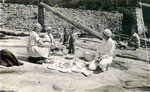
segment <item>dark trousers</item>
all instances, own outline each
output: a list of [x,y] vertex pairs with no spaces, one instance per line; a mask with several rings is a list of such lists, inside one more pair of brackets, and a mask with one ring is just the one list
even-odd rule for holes
[[63,39],[63,45],[65,45],[68,41],[69,35],[68,34],[64,34],[64,39],[63,37],[64,41]]
[[28,61],[34,63],[36,63],[41,60],[45,60],[47,58],[41,57],[28,57]]
[[74,46],[75,48],[74,43],[69,43],[69,47],[68,54],[74,54],[75,52],[74,48]]
[[139,48],[139,47],[138,43],[134,42],[130,42],[132,41],[128,42],[129,47],[134,47],[135,49]]
[[75,52],[74,48],[75,48],[74,44],[74,40],[72,35],[71,34],[69,41],[69,47],[68,54],[74,54]]

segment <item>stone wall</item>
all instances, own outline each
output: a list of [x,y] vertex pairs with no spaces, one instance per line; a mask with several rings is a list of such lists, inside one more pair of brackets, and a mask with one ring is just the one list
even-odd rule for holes
[[143,28],[145,28],[144,24],[143,15],[142,8],[136,8],[136,15],[137,27],[137,31],[140,36],[142,36],[144,31],[146,30]]
[[[117,12],[110,12],[100,11],[82,10],[76,9],[58,8],[54,8],[54,9],[59,11],[65,15],[66,16],[76,21],[89,27],[94,30],[99,31],[104,29],[107,28],[111,29],[113,33],[119,34],[122,29],[122,14]],[[3,29],[15,30],[20,31],[28,31],[33,29],[33,24],[38,22],[38,17],[37,15],[38,11],[38,7],[36,6],[27,5],[15,4],[10,4],[9,6],[5,6],[5,8],[1,3],[0,5],[1,12],[0,15],[0,19],[1,17],[0,23],[0,27]],[[59,31],[62,31],[66,26],[66,28],[70,28],[72,26],[62,19],[45,10],[45,26],[51,26],[55,29]],[[79,30],[81,29],[76,29]]]
[[123,14],[122,28],[123,30],[122,29],[122,34],[128,35],[132,35],[131,31],[134,29],[135,30],[136,30],[136,26],[135,28],[136,22],[136,18],[135,7],[129,7],[127,8],[123,7],[119,7],[115,9],[118,9],[116,10]]
[[143,28],[145,28],[144,23],[143,15],[142,8],[136,7],[130,7],[126,8],[122,7],[117,8],[118,11],[123,14],[123,23],[122,27],[123,25],[123,29],[122,33],[128,35],[132,35],[132,31],[136,31],[140,36],[143,36],[143,33],[145,29]]

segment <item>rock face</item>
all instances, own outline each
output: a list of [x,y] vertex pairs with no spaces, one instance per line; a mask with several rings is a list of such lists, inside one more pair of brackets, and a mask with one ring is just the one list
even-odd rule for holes
[[144,27],[145,29],[144,25],[143,16],[142,8],[136,8],[136,16],[137,26],[137,30],[140,36],[141,35],[142,35],[145,30]]
[[[111,29],[113,33],[119,34],[119,33],[122,29],[121,24],[122,26],[122,20],[123,16],[121,13],[115,12],[96,11],[86,10],[75,9],[59,8],[54,8],[54,9],[59,11],[65,15],[73,20],[77,21],[77,22],[85,25],[97,31],[103,30],[103,29],[107,28]],[[7,29],[21,31],[28,31],[33,29],[33,24],[38,22],[38,8],[37,6],[27,5],[27,6],[19,4],[9,4],[9,6],[5,6],[5,8],[1,3],[0,5],[1,13],[0,17],[4,19],[1,19],[0,22],[0,27],[3,29]],[[51,26],[55,29],[59,31],[62,31],[66,26],[66,28],[70,28],[72,26],[62,19],[54,15],[50,12],[46,10],[45,11],[44,15],[45,19],[45,26]],[[77,30],[79,30],[78,28]]]
[[0,22],[1,23],[0,27],[3,29],[15,30],[20,31],[29,31],[27,30],[32,29],[33,23],[37,22],[37,15],[36,8],[32,8],[35,6],[31,7],[33,6],[28,6],[13,4],[9,4],[9,6],[3,6],[1,3],[0,5],[1,13],[0,17],[4,19],[1,19]]
[[135,31],[142,37],[145,30],[144,28],[145,28],[144,24],[145,26],[143,16],[143,12],[142,8],[136,7],[130,7],[126,8],[122,7],[120,7],[116,9],[123,14],[122,30],[122,33],[128,35],[132,35],[132,31]]

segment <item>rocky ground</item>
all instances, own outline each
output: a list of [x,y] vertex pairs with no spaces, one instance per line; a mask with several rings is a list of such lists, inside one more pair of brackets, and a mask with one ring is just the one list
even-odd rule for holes
[[[113,32],[116,33],[120,32],[122,28],[121,26],[122,22],[122,14],[121,14],[117,12],[112,12],[98,11],[84,10],[76,9],[58,8],[54,8],[54,10],[56,10],[62,13],[69,18],[76,21],[77,22],[85,25],[91,28],[92,29],[99,31],[105,28],[109,28],[112,29]],[[33,24],[39,21],[37,19],[38,17],[38,8],[37,6],[27,5],[9,4],[9,6],[7,6],[7,3],[4,7],[1,3],[0,5],[1,12],[0,15],[1,18],[0,23],[0,27],[4,29],[15,30],[20,31],[24,31],[32,30],[33,28]],[[50,12],[46,10],[44,15],[45,17],[45,26],[51,26],[57,30],[60,31],[62,31],[64,27],[69,28],[72,26],[65,21],[58,17],[54,15]],[[77,30],[79,30],[78,28]]]
[[[0,68],[0,91],[4,91],[9,92],[9,91],[20,92],[150,92],[150,66],[148,60],[150,53],[150,49],[140,48],[135,51],[127,50],[122,50],[116,49],[113,62],[109,68],[109,70],[105,72],[94,71],[91,76],[87,77],[80,73],[75,73],[71,72],[67,73],[63,73],[53,70],[47,69],[48,64],[39,65],[27,62],[28,55],[26,49],[27,37],[14,37],[6,36],[6,39],[0,39],[0,49],[8,49],[16,55],[20,61],[24,62],[24,66],[20,66],[8,67]],[[0,3],[0,28],[5,29],[21,31],[27,31],[33,29],[33,23],[37,22],[37,7],[28,5],[29,6],[19,5],[14,4],[7,7],[3,7]],[[116,12],[112,13],[99,11],[99,12],[94,11],[76,10],[70,9],[54,8],[56,9],[64,14],[69,17],[95,30],[107,28],[113,29],[112,32],[117,32],[117,30],[121,28],[121,19],[122,15]],[[88,51],[93,53],[96,45],[99,40],[94,38],[79,38],[76,43],[79,48],[77,52],[77,57],[82,57],[84,51]],[[65,27],[69,28],[71,26],[63,20],[55,16],[50,13],[46,12],[45,15],[45,24],[46,26],[50,25],[56,28],[60,31]],[[65,58],[60,56],[55,57],[62,60]],[[84,62],[81,58],[80,60]]]
[[[11,39],[6,39],[0,40],[0,49],[7,49],[13,52],[24,64],[23,66],[19,66],[1,68],[0,69],[1,76],[0,77],[1,82],[0,87],[1,90],[19,92],[149,92],[150,90],[150,66],[149,66],[147,61],[146,52],[144,48],[137,49],[137,51],[125,50],[121,51],[123,50],[116,49],[115,54],[115,56],[113,62],[109,68],[109,70],[105,72],[101,72],[97,71],[93,72],[91,76],[87,77],[80,73],[75,73],[71,72],[67,73],[62,73],[55,70],[46,69],[48,68],[46,67],[50,65],[49,64],[45,64],[41,65],[30,63],[26,60],[28,55],[26,49],[26,45],[27,37],[11,37]],[[78,57],[83,56],[83,52],[86,51],[94,52],[95,51],[91,50],[97,43],[92,41],[99,41],[96,39],[83,38],[77,40],[77,44],[79,48],[80,49],[76,52]],[[131,56],[129,57],[119,57],[116,55],[122,55],[122,56],[126,55]],[[136,57],[140,59],[138,60],[132,59],[131,57],[132,57]],[[63,61],[63,57],[58,56],[57,58],[58,58]],[[147,49],[148,53],[150,53],[150,49]],[[85,43],[85,40],[90,41],[87,43]]]

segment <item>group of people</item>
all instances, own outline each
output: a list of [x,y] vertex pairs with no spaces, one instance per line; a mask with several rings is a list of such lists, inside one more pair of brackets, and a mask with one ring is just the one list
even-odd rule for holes
[[[56,48],[57,46],[57,45],[52,34],[52,27],[48,27],[46,28],[47,34],[44,35],[44,40],[41,39],[39,35],[39,31],[40,32],[42,28],[40,24],[38,23],[34,25],[34,29],[33,30],[29,32],[29,36],[27,44],[27,51],[29,54],[28,61],[31,62],[41,64],[44,62],[45,62],[49,59],[50,55],[50,53],[52,50],[52,48]],[[75,43],[75,39],[77,39],[77,35],[74,35],[74,29],[76,28],[72,27],[71,29],[71,33],[70,31],[68,35],[68,30],[67,32],[66,28],[63,36],[63,45],[68,44],[69,44],[68,49],[68,54],[74,54],[75,52],[74,48],[75,44],[73,43]],[[44,52],[45,53],[48,55],[44,55],[42,54],[43,50],[44,49],[39,49],[41,48],[47,48],[47,50],[45,49]],[[47,52],[48,50],[48,54]]]
[[[51,48],[53,48],[57,47],[57,46],[52,34],[52,29],[53,28],[49,27],[46,28],[47,34],[44,35],[44,40],[41,39],[39,35],[40,32],[42,28],[40,24],[38,23],[37,22],[34,26],[34,29],[29,32],[29,35],[27,43],[27,51],[29,55],[28,60],[30,62],[41,64],[47,61],[51,55],[50,52],[51,52]],[[106,71],[109,65],[112,63],[114,51],[115,51],[116,45],[115,41],[111,38],[112,34],[111,30],[110,29],[106,29],[102,31],[103,36],[103,40],[101,42],[97,47],[97,49],[94,60],[89,64],[88,65],[88,69],[93,71],[97,69],[99,67],[103,70],[101,71]],[[64,45],[68,48],[68,54],[75,54],[75,41],[77,38],[77,34],[74,33],[75,29],[76,28],[72,27],[69,33],[65,27],[62,41],[62,45]],[[17,65],[22,65],[22,63],[18,62],[16,58],[15,59],[14,56],[9,51],[5,50],[2,52],[9,53],[12,58],[14,58],[14,62]],[[39,48],[43,48],[43,47],[47,49],[48,52],[47,55],[48,56],[42,55],[42,52],[46,53],[46,50],[41,49]],[[133,45],[136,45],[136,48],[139,47],[139,42],[136,41],[137,43]],[[136,34],[133,36],[137,38],[137,35]],[[69,46],[65,45],[67,44],[69,44]],[[138,38],[137,40],[139,40]],[[9,61],[8,62],[9,64]]]
[[[41,63],[48,59],[48,58],[50,55],[48,57],[42,56],[39,47],[51,48],[56,46],[55,40],[54,42],[53,35],[51,33],[51,27],[49,27],[46,29],[48,34],[46,35],[45,36],[46,40],[44,41],[42,41],[38,34],[41,30],[41,28],[42,28],[40,24],[35,24],[34,30],[30,31],[30,34],[28,39],[27,50],[29,52],[29,56],[28,58],[29,62],[37,63]],[[103,33],[103,38],[104,38],[100,44],[99,43],[95,59],[89,64],[89,70],[96,70],[99,65],[101,67],[103,71],[106,71],[108,66],[108,65],[112,63],[113,55],[113,53],[115,49],[115,41],[112,40],[111,36],[112,34],[110,30],[109,29],[105,29],[106,30],[102,31]],[[77,38],[77,33],[76,35],[74,31],[75,29],[73,26],[71,29],[71,33],[70,31],[69,33],[67,29],[64,29],[64,33],[62,42],[63,44],[64,45],[69,44],[68,49],[68,54],[75,54],[75,41]],[[49,51],[50,53],[50,50]]]
[[62,36],[62,42],[64,46],[66,46],[67,49],[68,47],[68,54],[75,54],[75,42],[78,37],[79,36],[75,33],[75,29],[73,26],[70,31],[69,33],[68,31],[65,27],[64,30],[64,34]]

